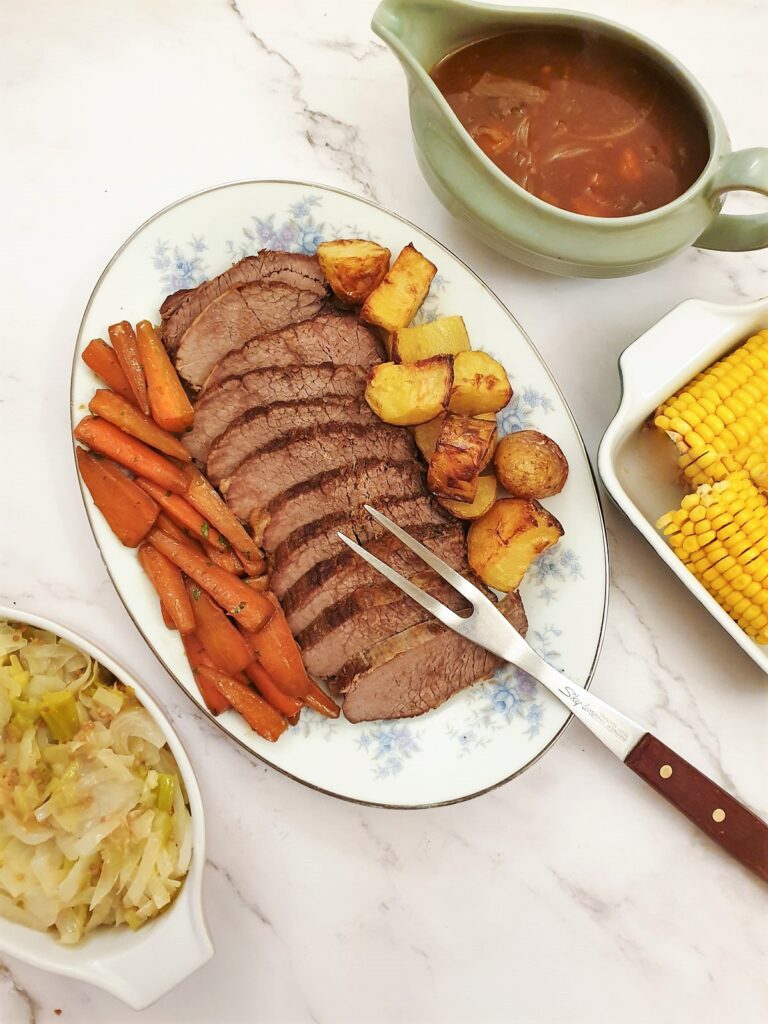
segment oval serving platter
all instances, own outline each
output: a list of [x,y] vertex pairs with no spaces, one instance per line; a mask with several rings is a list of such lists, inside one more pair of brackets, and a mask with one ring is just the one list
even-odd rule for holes
[[[605,530],[594,479],[578,429],[557,385],[527,336],[501,302],[456,256],[411,223],[359,197],[319,185],[285,181],[248,181],[217,187],[179,201],[149,219],[121,247],[97,282],[81,323],[72,371],[71,412],[73,424],[83,416],[98,381],[79,357],[85,345],[118,319],[159,321],[159,306],[168,293],[198,284],[244,256],[265,248],[312,252],[322,240],[337,237],[369,237],[389,247],[394,255],[410,241],[438,266],[438,273],[417,321],[454,313],[463,315],[474,347],[486,350],[506,366],[515,394],[499,418],[501,433],[532,426],[554,436],[568,458],[571,473],[563,493],[544,502],[565,526],[565,537],[529,570],[521,590],[529,620],[528,640],[545,657],[579,683],[589,684],[601,645],[607,604],[608,570]],[[299,724],[273,745],[261,739],[232,711],[212,720],[232,738],[267,763],[302,783],[341,798],[382,806],[413,808],[449,803],[476,796],[514,777],[535,761],[561,732],[569,717],[565,709],[524,674],[506,667],[489,680],[463,691],[435,710],[415,719],[352,725],[342,718],[334,723],[305,709]],[[87,514],[109,575],[134,622],[168,672],[206,714],[177,633],[164,627],[155,595],[132,550],[122,547],[81,485]]]

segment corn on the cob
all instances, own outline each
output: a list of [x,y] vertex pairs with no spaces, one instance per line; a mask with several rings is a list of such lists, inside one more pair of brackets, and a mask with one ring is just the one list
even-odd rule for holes
[[758,487],[768,487],[768,330],[762,330],[717,363],[705,370],[658,409],[654,422],[656,426],[666,431],[675,442],[680,453],[679,465],[686,480],[693,487],[724,481],[730,474],[747,468]]
[[679,507],[658,519],[657,528],[663,531],[674,551],[735,621],[760,644],[768,643],[768,497],[754,485],[747,469],[730,473],[725,480],[700,486],[695,492],[684,497]]

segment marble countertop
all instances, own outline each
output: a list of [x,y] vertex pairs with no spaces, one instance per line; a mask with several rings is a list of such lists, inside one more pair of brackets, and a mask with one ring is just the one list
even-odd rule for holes
[[[69,451],[67,389],[72,348],[84,304],[106,260],[139,222],[176,198],[211,184],[240,178],[301,177],[361,193],[415,221],[470,263],[517,315],[561,382],[592,454],[618,402],[617,354],[680,299],[696,296],[734,303],[768,294],[768,252],[730,255],[693,250],[645,276],[615,281],[560,280],[515,266],[492,253],[452,220],[421,179],[411,150],[404,79],[394,58],[369,31],[373,0],[139,0],[133,4],[8,0],[0,6],[0,123],[3,141],[0,275],[4,286],[0,405],[3,543],[0,547],[0,597],[62,620],[125,656],[169,710],[198,769],[207,810],[209,858],[204,893],[217,956],[140,1017],[149,1024],[242,1024],[246,1022],[572,1022],[576,1024],[756,1024],[768,1016],[768,893],[575,726],[525,775],[478,800],[429,812],[389,812],[346,804],[308,790],[244,755],[196,712],[145,647],[107,578],[83,512]],[[767,815],[768,691],[764,677],[608,505],[613,578],[608,632],[593,690],[653,727],[661,737],[763,815]],[[767,6],[760,0],[585,0],[580,6],[638,28],[677,54],[719,104],[737,148],[765,144]],[[4,1023],[126,1024],[139,1016],[102,992],[4,958],[0,963],[0,1020]]]

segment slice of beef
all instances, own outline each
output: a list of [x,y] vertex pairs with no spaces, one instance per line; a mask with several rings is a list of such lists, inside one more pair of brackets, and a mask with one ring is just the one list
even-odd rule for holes
[[367,367],[324,363],[316,366],[297,366],[268,367],[247,373],[242,376],[224,379],[202,393],[194,407],[194,423],[192,429],[183,436],[182,441],[192,456],[201,463],[206,460],[211,445],[233,421],[251,408],[262,407],[276,401],[309,401],[322,396],[345,396],[362,395],[366,384]]
[[222,486],[227,502],[236,515],[245,521],[257,510],[265,509],[281,492],[322,472],[354,465],[360,459],[375,458],[385,463],[400,462],[415,457],[415,447],[411,435],[401,428],[382,424],[370,427],[340,423],[298,431],[290,439],[281,438],[251,455]]
[[262,526],[262,534],[257,538],[267,551],[274,551],[290,533],[314,521],[364,503],[378,504],[383,497],[423,495],[425,491],[424,472],[418,463],[410,458],[402,463],[385,464],[374,458],[366,458],[345,469],[324,472],[283,492],[268,505]]
[[[337,674],[334,689],[344,696],[343,713],[350,722],[412,717],[437,707],[452,695],[479,680],[484,679],[503,664],[501,659],[443,626],[432,618],[381,640],[348,661]],[[518,593],[506,595],[499,606],[506,618],[523,634],[528,626]]]
[[301,323],[296,323],[271,333],[249,338],[242,346],[224,356],[212,371],[206,383],[206,390],[218,381],[231,376],[240,376],[249,371],[267,366],[320,364],[324,362],[368,366],[381,362],[384,353],[375,332],[352,314],[323,313]]
[[328,395],[308,401],[303,400],[274,403],[249,410],[238,418],[218,437],[209,450],[207,465],[207,476],[217,487],[224,478],[230,477],[244,459],[255,451],[280,438],[298,431],[323,424],[342,423],[375,425],[380,422],[362,397],[337,397]]
[[[312,674],[319,677],[330,677],[336,675],[345,663],[361,652],[384,638],[430,618],[429,614],[410,598],[389,585],[360,587],[341,601],[329,607],[297,636],[306,668]],[[468,613],[471,607],[453,588],[432,570],[425,569],[411,576],[411,581],[448,606],[461,613]]]
[[[270,587],[279,598],[306,572],[318,563],[327,560],[346,548],[336,533],[341,531],[363,545],[374,538],[382,535],[385,531],[362,507],[357,506],[312,522],[290,534],[275,550],[268,559]],[[448,525],[450,517],[426,494],[413,497],[386,499],[377,503],[377,508],[402,526],[412,530],[415,526]]]
[[215,365],[232,349],[238,349],[254,336],[277,330],[314,317],[322,307],[324,299],[309,290],[301,290],[279,281],[264,281],[258,280],[223,292],[203,309],[187,328],[180,340],[175,358],[176,368],[180,375],[192,388],[199,389],[205,382]]
[[161,332],[164,343],[170,354],[175,354],[185,332],[199,314],[225,291],[255,281],[279,282],[300,290],[307,290],[322,298],[326,292],[326,283],[316,257],[302,254],[263,250],[258,255],[245,257],[220,275],[207,281],[192,289],[182,289],[168,296],[160,307],[162,321]]
[[[351,550],[346,550],[328,560],[317,564],[288,590],[281,602],[294,636],[306,629],[315,618],[359,588],[382,585],[380,573]],[[409,532],[450,564],[460,566],[465,555],[465,537],[463,527],[457,521],[445,526],[416,528]],[[366,546],[369,551],[385,561],[407,578],[424,569],[424,563],[389,533],[372,541]],[[401,592],[393,584],[385,583],[394,596]]]

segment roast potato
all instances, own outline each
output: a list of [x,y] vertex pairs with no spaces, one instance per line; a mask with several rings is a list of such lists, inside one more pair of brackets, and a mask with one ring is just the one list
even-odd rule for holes
[[472,503],[476,495],[480,470],[493,440],[495,425],[488,421],[448,413],[444,418],[429,465],[427,480],[429,490],[437,496]]
[[519,586],[527,570],[536,557],[556,543],[564,532],[561,523],[534,499],[506,498],[496,502],[486,514],[472,523],[468,532],[467,551],[469,565],[486,584],[503,592],[513,591]]
[[[440,431],[446,414],[444,413],[433,420],[415,427],[413,431],[415,441],[421,453],[427,462],[431,460]],[[472,418],[491,421],[494,425],[492,441],[479,469],[485,469],[493,457],[498,441],[498,436],[496,428],[496,415],[492,413],[486,413]]]
[[494,475],[489,474],[480,476],[477,481],[477,487],[474,500],[470,502],[441,498],[437,499],[440,505],[457,517],[463,520],[475,520],[484,515],[493,505],[496,500],[497,492],[497,481]]
[[557,494],[563,489],[568,475],[568,462],[557,443],[546,435],[535,430],[521,430],[506,436],[499,442],[494,457],[494,461],[498,478],[502,485],[511,495],[522,498],[541,498]]
[[435,355],[454,355],[462,351],[470,350],[470,342],[462,316],[446,316],[424,324],[396,329],[393,334],[391,345],[391,357],[396,362],[408,362],[417,361]]
[[350,305],[359,305],[378,287],[388,272],[391,254],[390,250],[372,241],[363,239],[338,239],[319,244],[317,251],[317,255],[321,269],[335,295],[343,302]]
[[464,351],[454,357],[454,380],[448,410],[452,412],[469,416],[498,411],[506,405],[512,396],[512,389],[506,372],[501,364],[486,353],[479,351]]
[[368,295],[360,311],[360,318],[368,323],[382,327],[387,332],[393,332],[398,328],[408,326],[425,298],[437,268],[409,243],[401,252],[378,287]]
[[382,363],[372,368],[365,393],[366,401],[379,418],[388,423],[403,426],[421,424],[433,419],[445,409],[449,398],[452,380],[452,359],[444,356],[438,356],[410,364]]

